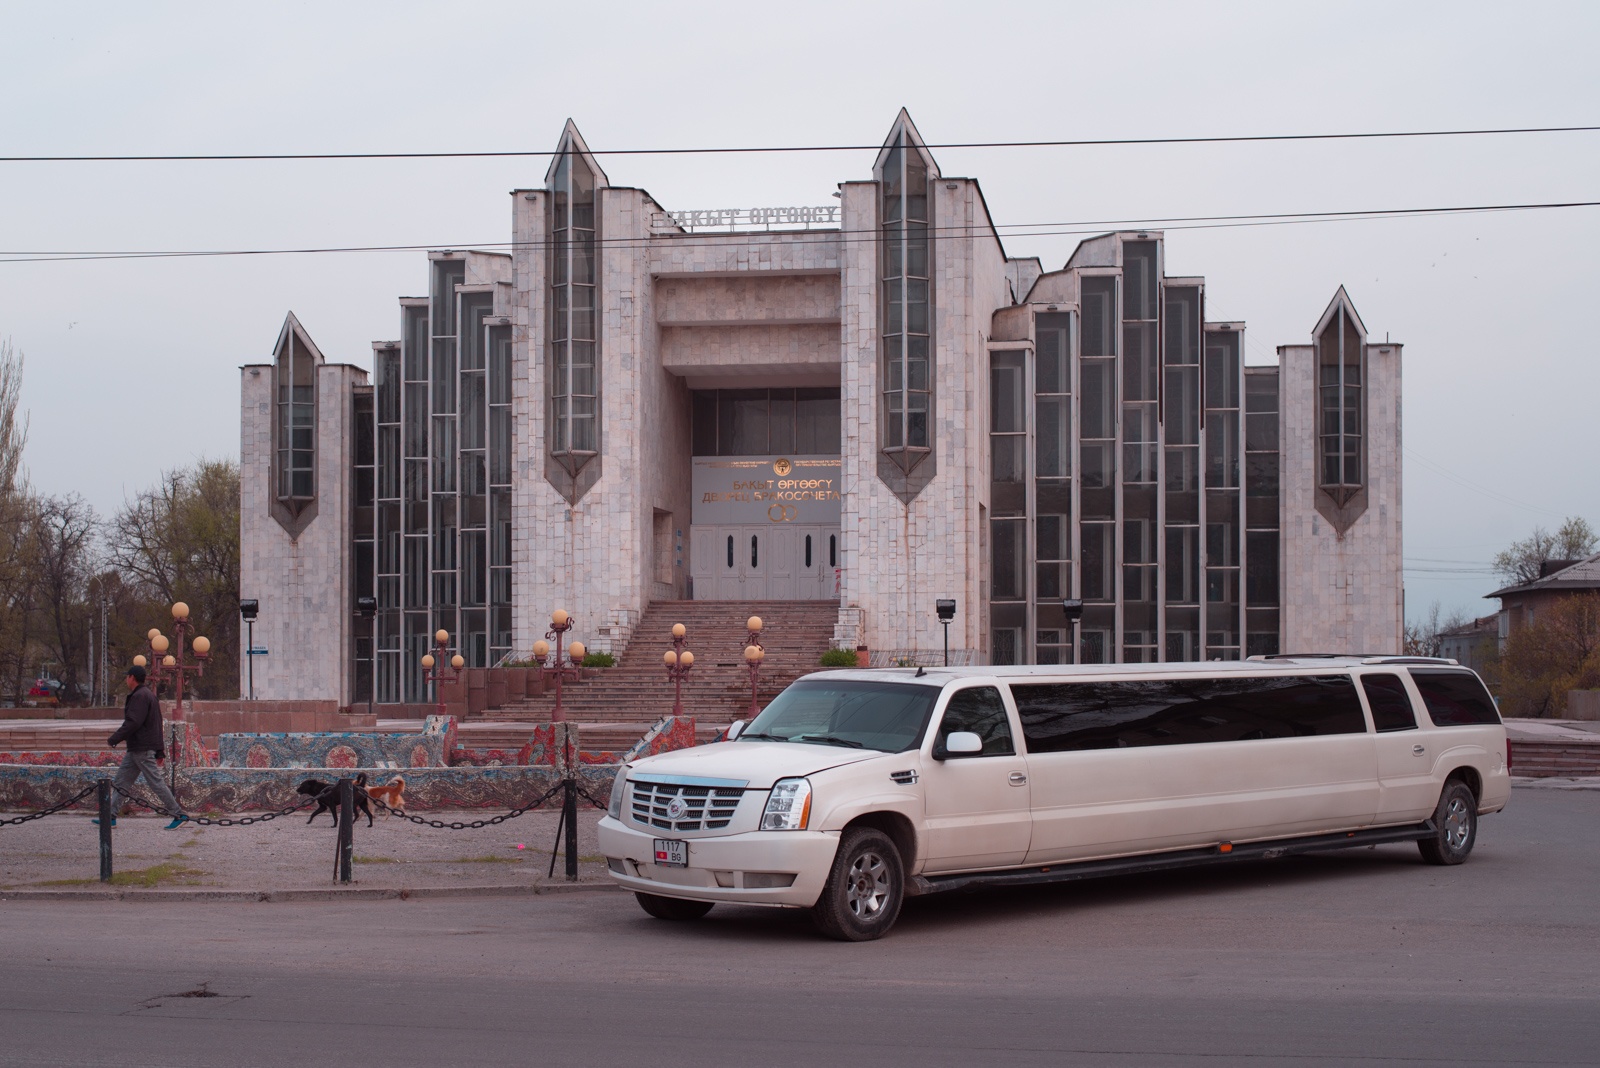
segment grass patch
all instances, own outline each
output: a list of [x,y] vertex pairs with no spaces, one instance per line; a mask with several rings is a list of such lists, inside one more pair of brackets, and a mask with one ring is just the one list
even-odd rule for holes
[[[182,881],[186,885],[195,885],[196,878],[211,874],[202,870],[182,867],[171,863],[162,863],[142,869],[134,869],[115,873],[109,881],[109,885],[151,888],[170,882]],[[96,885],[102,881],[97,878],[78,878],[36,882],[30,885],[45,887],[59,887]]]
[[112,885],[125,886],[154,887],[166,882],[181,880],[191,880],[195,877],[205,876],[210,873],[197,869],[186,868],[169,862],[155,865],[142,869],[137,869],[115,873],[110,881]]
[[400,863],[396,858],[372,856],[352,855],[352,863],[371,864]]
[[516,856],[485,855],[474,857],[461,857],[445,862],[461,864],[478,863],[520,863],[523,858]]

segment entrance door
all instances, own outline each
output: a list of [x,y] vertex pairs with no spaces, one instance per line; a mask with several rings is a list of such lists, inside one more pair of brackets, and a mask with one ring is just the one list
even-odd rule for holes
[[768,575],[771,569],[772,541],[769,530],[761,527],[743,527],[739,536],[740,561],[742,573],[739,598],[747,600],[763,600],[768,598]]
[[770,555],[770,565],[767,570],[767,598],[777,600],[792,600],[801,598],[799,578],[800,572],[799,563],[801,544],[801,533],[796,527],[785,525],[776,525],[768,529],[766,542]]
[[834,600],[838,598],[839,527],[769,524],[740,526],[695,525],[691,529],[691,573],[694,583],[694,598],[704,600]]
[[793,532],[795,543],[795,592],[792,596],[798,599],[832,600],[838,596],[837,570],[839,527],[796,527]]

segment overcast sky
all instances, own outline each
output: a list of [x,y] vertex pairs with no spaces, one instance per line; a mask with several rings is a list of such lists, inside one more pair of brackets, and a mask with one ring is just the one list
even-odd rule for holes
[[[570,115],[595,149],[877,144],[905,105],[929,143],[1600,125],[1600,4],[1239,4],[881,3],[792,4],[6,4],[0,11],[0,155],[550,150]],[[1250,361],[1269,362],[1277,345],[1303,343],[1338,285],[1346,285],[1372,336],[1404,342],[1405,541],[1409,614],[1491,611],[1488,559],[1509,541],[1575,513],[1600,525],[1600,370],[1594,330],[1600,209],[1582,208],[1417,219],[1168,230],[1167,272],[1207,276],[1209,319],[1246,321]],[[370,341],[399,337],[397,297],[426,292],[421,251],[0,264],[0,332],[27,355],[24,401],[33,422],[26,464],[39,491],[81,494],[106,515],[165,469],[238,453],[239,365],[264,360],[291,308],[329,358],[370,366]],[[1600,200],[1600,133],[1232,145],[935,150],[944,174],[977,177],[1012,256],[1036,255],[1058,269],[1078,239],[1067,224],[1126,219]],[[0,261],[20,253],[231,250],[410,245],[457,248],[510,240],[510,189],[541,184],[546,158],[492,160],[131,163],[0,163]],[[613,184],[641,186],[671,209],[827,204],[838,181],[869,177],[870,150],[778,155],[602,157]]]

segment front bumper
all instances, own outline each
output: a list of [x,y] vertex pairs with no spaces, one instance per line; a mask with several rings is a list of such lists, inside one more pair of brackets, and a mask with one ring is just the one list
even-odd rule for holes
[[[683,838],[688,848],[688,867],[680,868],[655,865],[653,840],[663,834],[637,830],[607,815],[599,822],[599,846],[614,880],[628,890],[691,900],[809,908],[820,896],[838,848],[838,832],[798,831],[754,831],[717,836]],[[745,887],[746,873],[795,873],[794,882],[787,887]]]

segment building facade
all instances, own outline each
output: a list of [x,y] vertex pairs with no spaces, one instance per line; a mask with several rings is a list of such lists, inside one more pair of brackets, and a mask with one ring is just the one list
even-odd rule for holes
[[[1386,652],[1401,646],[1400,345],[1374,342],[1341,287],[1304,344],[1279,347],[1277,366],[1245,366],[1243,322],[1207,322],[1204,278],[1165,276],[1163,233],[1112,233],[1083,242],[1060,271],[1006,255],[976,180],[946,176],[903,111],[867,177],[841,182],[832,206],[670,213],[642,190],[614,185],[569,122],[541,188],[512,191],[513,253],[432,252],[426,296],[400,299],[400,339],[373,345],[373,373],[326,363],[291,316],[270,364],[244,367],[244,595],[284,634],[336,634],[343,664],[315,684],[345,700],[421,700],[420,656],[441,628],[474,666],[526,653],[554,606],[573,611],[592,650],[622,652],[647,604],[660,599],[836,601],[835,645],[869,648],[874,663],[932,659],[945,640],[934,601],[955,598],[952,662],[1039,663],[1222,659],[1287,651]],[[355,616],[355,597],[376,598],[373,622]]]

